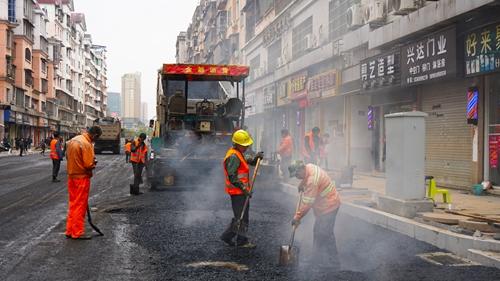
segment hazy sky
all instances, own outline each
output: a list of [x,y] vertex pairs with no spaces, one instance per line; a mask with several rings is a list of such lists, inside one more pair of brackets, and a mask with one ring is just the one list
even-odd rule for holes
[[155,114],[156,98],[155,94],[156,84],[156,73],[163,63],[175,63],[175,45],[178,32],[186,30],[199,0],[143,0],[139,1],[107,0],[74,0],[75,11],[85,13],[88,32],[92,35],[94,44],[107,46],[108,54],[108,91],[121,92],[121,78],[123,74],[137,71],[142,73],[142,101],[148,102],[148,115],[152,118]]

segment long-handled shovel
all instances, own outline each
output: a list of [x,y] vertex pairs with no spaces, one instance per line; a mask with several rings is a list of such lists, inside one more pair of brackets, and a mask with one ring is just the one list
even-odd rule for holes
[[[288,245],[284,245],[280,247],[280,252],[279,265],[283,266],[296,265],[298,264],[299,260],[299,253],[300,251],[298,247],[293,245],[294,243],[294,239],[296,230],[298,226],[294,225],[292,229],[292,232],[290,242]],[[299,210],[303,195],[303,192],[301,192],[297,203],[296,212]]]
[[[236,243],[235,245],[237,249],[238,247],[238,239],[240,235],[241,228],[245,212],[248,207],[250,196],[247,196],[239,219],[238,220],[236,226]],[[260,157],[257,161],[251,181],[249,187],[249,193],[251,193],[253,189],[257,174],[260,167],[261,160]]]
[[101,236],[105,236],[104,235],[98,227],[93,224],[91,216],[90,209],[87,203],[87,212],[88,222],[91,227]]

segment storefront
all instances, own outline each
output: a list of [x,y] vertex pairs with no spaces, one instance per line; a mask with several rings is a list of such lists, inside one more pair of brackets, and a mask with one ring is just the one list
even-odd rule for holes
[[[500,36],[497,30],[500,30],[500,22],[496,22],[467,32],[463,39],[462,45],[464,49],[464,72],[471,82],[465,89],[468,98],[467,111],[467,119],[469,123],[478,125],[477,131],[484,131],[484,137],[482,141],[479,133],[479,138],[475,138],[474,142],[478,141],[483,144],[484,151],[473,152],[473,156],[477,162],[478,156],[484,155],[481,167],[484,167],[482,175],[485,180],[489,180],[496,186],[500,186],[500,170],[498,157],[500,150]],[[484,115],[484,123],[480,118]],[[484,114],[482,110],[484,104]]]
[[310,125],[316,124],[321,129],[324,140],[329,139],[325,147],[325,160],[321,162],[322,167],[330,169],[341,169],[347,164],[346,153],[346,140],[344,132],[345,128],[345,96],[339,96],[339,86],[341,81],[339,73],[336,69],[330,69],[309,77],[307,85],[309,100],[309,109],[315,113]]
[[425,174],[434,177],[438,186],[465,189],[469,189],[473,182],[474,166],[474,154],[477,159],[477,140],[478,134],[477,129],[474,125],[468,124],[466,117],[467,103],[467,90],[473,82],[469,79],[462,78],[457,69],[457,45],[456,28],[452,26],[420,38],[403,47],[401,53],[404,54],[402,61],[402,86],[406,89],[416,89],[420,105],[418,109],[428,114],[426,121],[426,137]]
[[[369,96],[369,106],[363,107],[366,100],[361,98],[353,98],[352,113],[354,120],[363,119],[361,126],[363,129],[354,130],[353,143],[358,145],[353,146],[358,149],[358,153],[353,152],[354,162],[360,169],[384,173],[386,165],[385,115],[398,112],[411,111],[417,109],[415,89],[405,89],[401,88],[401,53],[399,49],[395,49],[366,59],[362,61],[360,66],[362,87],[361,93],[365,96]],[[368,157],[370,161],[365,161]]]

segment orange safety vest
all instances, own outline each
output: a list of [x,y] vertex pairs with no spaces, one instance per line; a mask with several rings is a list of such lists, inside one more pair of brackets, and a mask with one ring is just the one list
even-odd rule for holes
[[145,144],[140,148],[138,148],[139,142],[138,140],[134,141],[136,149],[136,151],[135,152],[131,152],[130,161],[136,163],[144,163],[146,162],[147,150],[147,145]]
[[127,142],[124,147],[125,148],[125,152],[131,153],[131,144],[132,144],[131,142]]
[[[311,150],[311,152],[314,152],[315,148],[313,133],[311,132],[308,133],[304,136],[307,137],[308,137],[309,142],[309,146]],[[304,142],[302,150],[303,156],[307,158],[310,158],[310,155],[306,148],[306,146],[305,142]]]
[[236,155],[240,161],[240,165],[237,170],[238,178],[244,185],[249,192],[249,167],[241,152],[234,148],[230,148],[227,152],[223,162],[224,171],[225,175],[225,190],[227,194],[232,195],[244,195],[243,191],[239,188],[232,185],[229,179],[229,176],[226,168],[225,161],[233,155]]
[[56,147],[58,143],[58,139],[55,139],[55,138],[51,140],[50,145],[51,152],[50,153],[50,158],[55,160],[59,160],[59,156],[57,152],[57,147]]
[[293,152],[293,141],[291,136],[289,135],[281,139],[279,152],[282,157],[291,157]]

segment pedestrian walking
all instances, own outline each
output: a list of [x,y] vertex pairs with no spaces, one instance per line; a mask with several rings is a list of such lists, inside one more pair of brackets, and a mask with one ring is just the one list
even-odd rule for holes
[[40,144],[41,151],[41,155],[43,156],[45,155],[46,145],[45,139],[43,139]]
[[[243,222],[238,222],[241,216],[246,199],[251,196],[250,190],[249,165],[255,165],[258,159],[263,159],[263,152],[259,152],[254,158],[248,161],[244,155],[248,148],[253,144],[253,140],[248,132],[244,130],[237,130],[232,137],[233,146],[227,152],[223,162],[225,177],[225,191],[230,196],[234,217],[230,224],[221,236],[220,239],[230,246],[235,246],[234,237],[238,246],[252,249],[257,246],[250,242],[247,235],[247,231],[249,224],[249,212],[250,204],[248,204],[243,215]],[[239,227],[237,223],[241,223]]]
[[280,154],[280,168],[284,180],[288,179],[288,167],[290,166],[293,152],[293,140],[289,133],[288,129],[282,129],[281,132],[281,138],[280,145],[278,151],[279,156]]
[[90,239],[93,237],[85,234],[85,229],[84,224],[85,216],[88,206],[88,200],[90,188],[90,180],[97,163],[94,153],[93,142],[101,136],[103,130],[98,126],[93,126],[86,132],[71,139],[67,144],[67,163],[69,200],[68,211],[65,234],[67,238],[78,239]]
[[130,185],[130,195],[137,195],[141,194],[139,191],[139,186],[142,182],[142,172],[144,168],[147,163],[148,159],[147,160],[148,149],[145,141],[147,137],[145,133],[141,133],[138,138],[131,144],[131,148],[130,161],[132,164],[134,176],[134,183]]
[[22,139],[19,139],[19,147],[18,145],[20,152],[20,157],[23,157],[23,155],[25,148],[25,143],[26,145],[24,138],[20,138]]
[[306,163],[319,164],[319,159],[320,153],[319,149],[321,144],[320,131],[319,127],[314,127],[311,131],[305,135],[304,140],[303,149],[302,149],[304,161]]
[[341,203],[339,194],[336,190],[335,183],[330,178],[327,173],[318,166],[313,164],[305,164],[301,161],[296,161],[289,167],[290,177],[295,177],[301,180],[298,188],[303,194],[299,209],[295,214],[292,221],[292,226],[298,226],[301,220],[308,212],[311,208],[314,210],[315,220],[313,231],[313,250],[314,256],[312,260],[312,264],[332,266],[339,266],[334,229],[337,213]]
[[26,146],[25,146],[28,152],[29,151],[31,150],[32,143],[33,141],[30,135],[25,141],[26,141]]
[[53,138],[50,143],[50,157],[52,160],[53,165],[52,174],[52,182],[59,182],[61,181],[57,178],[60,168],[60,164],[63,159],[64,156],[62,144],[62,139],[60,136],[59,132],[54,132],[53,134]]

